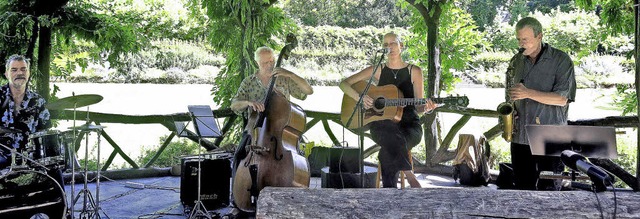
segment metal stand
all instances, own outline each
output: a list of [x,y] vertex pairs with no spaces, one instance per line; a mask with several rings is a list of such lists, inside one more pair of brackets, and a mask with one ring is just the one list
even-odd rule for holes
[[[203,157],[202,156],[202,150],[200,144],[201,144],[201,140],[202,136],[198,135],[198,143],[199,147],[198,152],[198,182],[197,186],[198,188],[197,199],[195,202],[195,204],[190,213],[189,219],[203,217],[209,219],[213,218],[209,215],[209,214],[206,208],[202,202],[201,199],[201,165]],[[192,116],[193,118],[193,114],[191,114]]]
[[360,95],[358,100],[354,107],[354,108],[345,126],[345,127],[349,127],[357,111],[358,113],[358,127],[360,130],[358,133],[359,138],[358,143],[360,151],[359,156],[359,170],[361,174],[360,176],[361,184],[361,188],[365,188],[364,159],[364,130],[362,130],[363,125],[364,115],[366,113],[366,109],[364,108],[363,99],[367,94],[372,83],[376,72],[386,53],[387,52],[383,52],[376,64],[366,86],[363,91]]
[[215,138],[221,136],[216,123],[215,118],[209,106],[200,106],[190,105],[189,108],[190,113],[191,121],[193,121],[194,126],[198,139],[198,177],[197,182],[198,180],[197,200],[194,202],[195,204],[190,213],[189,218],[205,218],[210,219],[212,218],[206,208],[202,202],[201,197],[201,170],[202,166],[201,166],[203,158],[202,153],[201,142],[202,138],[209,137]]
[[[101,210],[99,203],[100,180],[101,176],[100,155],[100,140],[103,126],[91,126],[88,122],[85,127],[73,127],[74,131],[74,147],[72,150],[72,156],[75,156],[75,144],[77,136],[76,130],[79,130],[78,134],[86,134],[85,141],[85,152],[84,173],[83,175],[84,179],[83,190],[82,188],[74,198],[75,190],[74,186],[75,182],[75,164],[72,164],[72,200],[70,213],[72,219],[75,215],[74,205],[78,202],[81,195],[83,196],[82,208],[79,212],[79,218],[100,218],[100,211]],[[91,131],[97,132],[97,158],[96,183],[95,192],[96,194],[95,199],[88,187],[88,159],[89,155],[88,151],[89,145],[88,141]],[[87,122],[89,121],[89,112],[87,108]],[[103,211],[102,211],[105,216],[109,218],[107,214]],[[75,123],[75,108],[74,110],[74,125]]]

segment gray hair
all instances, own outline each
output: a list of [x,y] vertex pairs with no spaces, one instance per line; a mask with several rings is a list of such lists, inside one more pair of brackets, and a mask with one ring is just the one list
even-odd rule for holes
[[269,52],[274,55],[275,55],[274,50],[268,47],[264,46],[263,47],[259,47],[254,53],[254,59],[256,62],[260,62],[260,56],[262,53]]
[[525,27],[529,27],[533,30],[534,34],[534,36],[537,36],[542,33],[542,26],[540,22],[536,19],[532,17],[525,17],[518,21],[518,22],[516,25],[516,31],[518,31],[524,28]]
[[25,56],[21,55],[13,54],[15,55],[11,55],[6,61],[6,65],[5,65],[7,73],[9,71],[11,62],[16,61],[23,61],[26,63],[27,67],[28,70],[30,66],[30,61]]

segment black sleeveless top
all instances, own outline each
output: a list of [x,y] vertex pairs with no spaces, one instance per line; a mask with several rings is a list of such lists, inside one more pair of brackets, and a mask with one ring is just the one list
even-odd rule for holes
[[[396,86],[402,93],[405,98],[414,98],[413,83],[411,82],[411,78],[410,69],[412,68],[412,64],[400,69],[392,69],[385,65],[384,66],[381,71],[381,74],[378,82],[378,86],[388,85],[391,84]],[[404,107],[401,123],[408,123],[419,122],[419,117],[416,110],[415,106],[410,105]]]

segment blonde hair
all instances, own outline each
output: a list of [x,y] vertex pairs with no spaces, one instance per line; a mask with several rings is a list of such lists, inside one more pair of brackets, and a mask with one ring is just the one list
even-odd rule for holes
[[397,41],[398,43],[402,43],[402,40],[400,35],[394,32],[390,32],[386,34],[383,37],[383,39],[387,37],[391,37],[390,36],[394,37]]

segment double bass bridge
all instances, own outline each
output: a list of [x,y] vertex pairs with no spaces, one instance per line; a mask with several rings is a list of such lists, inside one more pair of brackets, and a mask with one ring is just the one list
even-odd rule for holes
[[258,154],[262,154],[264,152],[269,152],[271,151],[269,147],[267,147],[260,145],[249,145],[247,146],[250,152],[251,151],[252,151]]

